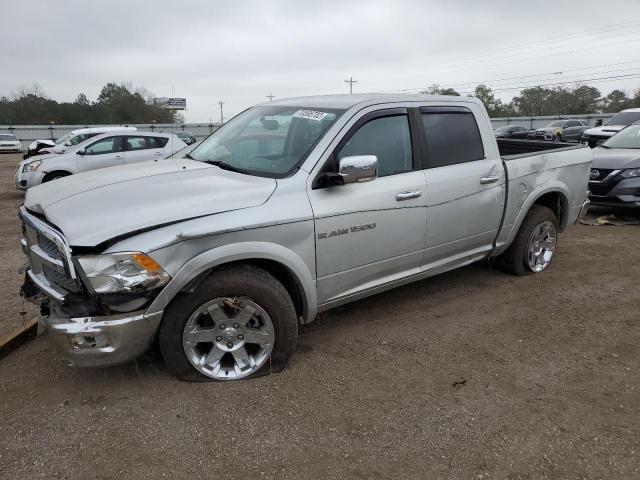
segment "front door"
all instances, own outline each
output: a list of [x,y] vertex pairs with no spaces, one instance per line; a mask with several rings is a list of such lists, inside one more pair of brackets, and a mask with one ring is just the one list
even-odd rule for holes
[[86,147],[83,155],[78,155],[78,170],[81,172],[87,171],[124,164],[124,155],[122,145],[123,136],[111,136],[103,138]]
[[374,155],[378,158],[379,177],[372,181],[312,189],[309,193],[315,220],[318,302],[325,304],[419,272],[425,244],[426,222],[424,172],[414,166],[416,156],[412,147],[412,131],[406,109],[378,110],[361,118],[351,129],[337,147],[330,160],[336,166],[340,158],[358,155]]
[[426,146],[425,150],[427,218],[427,246],[424,258],[424,269],[429,270],[457,261],[461,261],[489,251],[498,232],[504,204],[505,180],[503,164],[496,149],[485,152],[474,113],[466,107],[426,107],[421,109],[421,117]]

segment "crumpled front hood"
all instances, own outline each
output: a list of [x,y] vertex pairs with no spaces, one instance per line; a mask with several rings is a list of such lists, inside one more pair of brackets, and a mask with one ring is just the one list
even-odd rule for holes
[[168,159],[96,170],[63,178],[31,188],[26,192],[25,208],[45,215],[48,221],[60,228],[71,246],[95,246],[110,239],[136,231],[201,216],[257,206],[265,203],[276,188],[276,180],[230,172],[205,163],[186,159]]
[[640,149],[610,149],[599,147],[592,150],[593,156],[592,168],[615,169],[636,168],[640,167]]

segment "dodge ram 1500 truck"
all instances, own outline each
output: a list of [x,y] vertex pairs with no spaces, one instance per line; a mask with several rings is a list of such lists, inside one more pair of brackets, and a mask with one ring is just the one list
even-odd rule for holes
[[299,325],[313,321],[318,312],[379,292],[491,257],[499,267],[517,276],[541,272],[550,265],[560,233],[579,219],[588,206],[587,185],[592,155],[589,147],[522,140],[496,140],[483,104],[472,98],[425,96],[346,95],[299,98],[269,102],[243,111],[182,158],[171,158],[83,173],[29,189],[20,211],[24,237],[21,242],[30,262],[21,294],[41,306],[41,323],[75,366],[106,366],[133,360],[156,342],[169,369],[182,380],[235,380],[282,369],[295,348]]

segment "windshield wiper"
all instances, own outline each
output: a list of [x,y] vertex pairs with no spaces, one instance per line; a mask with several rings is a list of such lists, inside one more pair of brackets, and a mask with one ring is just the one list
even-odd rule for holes
[[222,169],[234,172],[247,174],[246,173],[246,171],[222,161],[217,160],[214,160],[210,161],[205,161],[205,162],[218,167]]
[[599,146],[599,147],[608,149],[612,147],[610,147],[602,144],[600,145]]
[[185,158],[195,160],[195,158],[191,156],[191,154],[190,153],[186,153],[183,158]]

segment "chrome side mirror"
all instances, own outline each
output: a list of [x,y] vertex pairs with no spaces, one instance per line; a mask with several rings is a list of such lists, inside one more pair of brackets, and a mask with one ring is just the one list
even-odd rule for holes
[[362,182],[374,180],[378,175],[378,163],[376,155],[360,155],[358,156],[350,156],[344,157],[339,160],[339,174],[342,178],[345,184],[350,183]]

